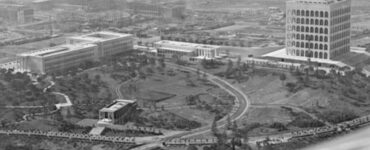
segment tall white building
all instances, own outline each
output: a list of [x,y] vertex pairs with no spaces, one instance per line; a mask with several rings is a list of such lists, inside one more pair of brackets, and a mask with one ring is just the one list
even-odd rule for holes
[[304,57],[308,58],[309,57],[317,59],[331,59],[344,54],[350,51],[350,45],[351,35],[350,31],[351,27],[351,0],[291,0],[286,3],[286,12],[287,15],[286,20],[286,54],[290,56]]

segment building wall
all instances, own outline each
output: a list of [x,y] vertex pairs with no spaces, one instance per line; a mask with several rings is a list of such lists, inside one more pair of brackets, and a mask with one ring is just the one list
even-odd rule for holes
[[70,51],[61,54],[42,57],[38,56],[28,56],[27,63],[28,63],[28,67],[31,71],[31,72],[43,74],[46,73],[50,73],[54,72],[59,71],[73,67],[77,67],[85,61],[94,60],[95,50],[96,52],[97,47],[93,47],[83,48],[79,50]]
[[306,2],[288,1],[286,13],[287,14],[286,25],[286,43],[287,55],[291,55],[301,57],[307,57],[312,56],[312,58],[327,59],[332,59],[350,51],[350,24],[351,0],[345,0],[338,2],[327,4],[320,3],[319,0],[306,0]]
[[133,38],[131,37],[123,37],[121,38],[120,38],[108,41],[102,42],[98,45],[101,45],[99,49],[101,50],[99,57],[101,58],[105,57],[114,56],[114,55],[126,52],[133,50]]
[[31,8],[20,5],[19,6],[7,5],[6,4],[0,6],[0,17],[12,23],[17,23],[22,24],[32,22],[34,17],[34,10]]

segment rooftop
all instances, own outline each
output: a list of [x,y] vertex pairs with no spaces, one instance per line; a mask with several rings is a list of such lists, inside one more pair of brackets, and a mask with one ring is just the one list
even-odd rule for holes
[[114,112],[124,107],[129,104],[134,103],[136,102],[133,100],[128,100],[118,99],[116,100],[115,101],[115,102],[111,104],[106,107],[103,108],[99,111],[106,112]]
[[[286,52],[286,48],[279,50],[263,55],[263,57],[279,58],[284,59],[292,60],[303,61],[307,61],[307,57],[303,57],[287,55]],[[316,62],[326,64],[330,64],[338,66],[345,66],[347,65],[343,63],[339,61],[338,61],[323,59],[311,58],[312,63],[313,62]]]
[[200,44],[191,43],[183,42],[171,41],[165,40],[161,40],[163,41],[159,41],[154,44],[158,44],[164,46],[166,45],[171,46],[183,47],[192,48],[203,48],[216,49],[221,47],[219,46],[210,45]]
[[65,45],[61,45],[53,47],[43,49],[39,50],[32,51],[19,54],[18,56],[27,57],[27,56],[42,57],[46,57],[55,55],[67,52],[68,51],[73,51],[82,49],[83,48],[94,47],[97,45],[91,44],[77,44],[73,45],[67,44]]
[[106,31],[102,31],[100,32],[96,32],[88,34],[77,36],[71,37],[69,38],[75,39],[86,40],[94,42],[99,42],[114,39],[116,38],[129,37],[132,35],[130,34],[124,34],[112,32]]
[[291,0],[288,2],[292,2],[305,3],[309,4],[310,3],[325,4],[329,4],[341,2],[348,1],[350,0]]

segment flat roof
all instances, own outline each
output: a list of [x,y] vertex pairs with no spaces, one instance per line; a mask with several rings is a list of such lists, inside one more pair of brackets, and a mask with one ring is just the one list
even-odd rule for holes
[[17,56],[28,57],[26,56],[41,57],[46,57],[63,53],[73,51],[96,46],[95,44],[73,44],[75,45],[68,44],[64,44],[66,45],[61,45],[53,47],[41,49],[42,50],[38,50],[22,53]]
[[291,0],[287,2],[289,2],[305,3],[313,3],[326,4],[330,4],[335,3],[349,1],[347,0]]
[[129,37],[133,35],[129,34],[123,34],[114,32],[106,31],[101,31],[99,32],[95,32],[83,35],[76,36],[70,37],[68,38],[72,39],[87,40],[87,41],[98,42],[105,41],[113,39],[125,37]]
[[163,46],[164,45],[176,46],[180,47],[197,48],[205,48],[216,49],[221,47],[219,46],[212,45],[202,44],[191,43],[185,42],[172,41],[166,40],[161,40],[163,41],[159,41],[154,44],[159,44]]
[[[269,53],[268,53],[262,56],[263,57],[269,57],[276,58],[287,59],[301,61],[307,61],[307,57],[303,57],[287,55],[286,53],[286,49],[285,48]],[[326,59],[323,59],[311,58],[311,61],[314,62],[322,63],[326,64],[330,64],[340,66],[347,66],[347,65],[339,61],[330,60]]]
[[102,112],[114,112],[124,107],[129,104],[134,103],[136,102],[133,100],[128,100],[118,99],[116,100],[115,101],[115,102],[105,107],[100,110]]

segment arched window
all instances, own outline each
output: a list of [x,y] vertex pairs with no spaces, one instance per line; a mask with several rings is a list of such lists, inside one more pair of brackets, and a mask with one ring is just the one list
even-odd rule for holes
[[309,16],[310,15],[310,11],[308,9],[306,12],[306,16]]
[[297,26],[297,31],[300,32],[300,26]]
[[318,49],[318,44],[316,42],[315,45],[314,49]]
[[304,50],[301,50],[301,54],[299,55],[304,56]]
[[319,41],[317,34],[315,37],[315,41]]
[[324,46],[324,50],[328,50],[328,45],[326,43]]
[[319,12],[317,11],[315,11],[315,17],[319,17]]
[[329,15],[328,12],[325,12],[325,16],[327,19]]
[[319,25],[319,20],[317,18],[315,21],[315,25]]
[[329,29],[325,28],[324,33],[327,34],[328,34],[328,30]]
[[320,17],[324,17],[324,14],[322,10],[320,13]]
[[316,34],[317,32],[318,34],[319,30],[316,26],[315,31]]
[[306,27],[306,32],[309,32],[309,27]]
[[323,45],[321,43],[319,46],[320,51],[321,50],[323,50]]
[[304,48],[304,42],[301,42],[301,48]]
[[314,58],[317,58],[318,57],[318,53],[316,51],[314,54]]
[[300,16],[300,10],[297,10],[297,14],[296,12],[297,16]]
[[328,20],[325,20],[325,25],[328,25]]
[[311,11],[311,17],[314,17],[314,11]]
[[320,37],[319,41],[322,42],[323,42],[323,36],[320,36]]
[[319,58],[322,59],[322,52],[319,52]]
[[324,53],[324,59],[327,59],[328,58],[328,54],[326,53]]
[[313,43],[310,43],[310,49],[313,49]]
[[301,34],[301,40],[304,40],[305,39],[304,34]]
[[323,34],[324,33],[323,28],[320,28],[320,34]]
[[310,33],[313,33],[314,32],[314,28],[312,26],[310,29]]
[[325,36],[324,38],[324,42],[328,42],[328,37]]
[[324,24],[323,20],[320,20],[320,25],[324,25]]
[[311,19],[310,24],[313,25],[314,23],[314,19]]
[[305,24],[305,19],[303,18],[301,18],[301,24]]
[[296,47],[300,47],[300,42],[296,42]]

